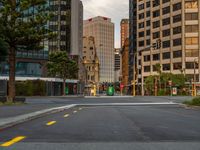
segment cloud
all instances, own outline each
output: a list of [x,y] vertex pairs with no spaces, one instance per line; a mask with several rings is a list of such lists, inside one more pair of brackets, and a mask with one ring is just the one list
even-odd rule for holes
[[118,47],[120,46],[120,23],[121,19],[126,18],[128,18],[129,10],[129,0],[82,0],[84,7],[84,19],[86,19],[97,16],[103,16],[111,18],[113,20],[111,21],[115,23],[115,44],[116,42],[115,46]]

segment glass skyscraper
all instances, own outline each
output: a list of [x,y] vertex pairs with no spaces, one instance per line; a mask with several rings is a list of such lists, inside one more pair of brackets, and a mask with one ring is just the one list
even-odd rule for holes
[[[48,59],[49,52],[56,51],[67,51],[68,54],[78,55],[81,50],[82,46],[82,29],[83,13],[83,9],[82,2],[79,0],[47,0],[47,7],[49,7],[50,12],[54,14],[54,16],[45,26],[57,34],[57,36],[53,39],[49,40],[45,40],[38,44],[43,44],[43,49],[38,51],[29,51],[21,49],[20,46],[16,54],[17,59],[16,60],[16,76],[39,77],[43,77],[47,76],[47,71],[45,65]],[[8,63],[4,62],[0,64],[0,75],[5,75],[5,76],[9,74],[9,67]],[[32,7],[25,11],[24,20],[28,16],[33,16],[37,13],[36,8]],[[19,2],[19,0],[16,1]]]

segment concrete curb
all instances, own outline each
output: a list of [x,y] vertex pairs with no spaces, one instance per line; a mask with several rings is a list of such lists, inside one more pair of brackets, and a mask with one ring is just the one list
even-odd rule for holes
[[61,107],[57,107],[49,109],[47,109],[31,113],[23,115],[18,116],[16,117],[12,117],[4,119],[1,119],[0,126],[0,130],[11,127],[24,122],[39,118],[40,117],[42,117],[46,115],[55,113],[59,112],[72,108],[76,106],[75,104],[71,104],[73,105],[69,105]]
[[76,106],[82,107],[86,106],[85,107],[89,106],[87,107],[92,106],[147,106],[162,105],[178,105],[178,103],[170,102],[163,102],[159,103],[98,103],[94,104],[96,103],[92,104],[87,103],[89,104],[85,103],[87,104],[77,104]]
[[92,98],[90,99],[98,98],[96,99],[101,98],[108,98],[112,99],[117,98],[135,98],[132,96],[84,96],[84,98]]

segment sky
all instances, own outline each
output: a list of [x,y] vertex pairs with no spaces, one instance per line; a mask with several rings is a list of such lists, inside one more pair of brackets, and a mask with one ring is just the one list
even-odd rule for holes
[[129,14],[129,0],[82,0],[84,8],[84,19],[88,19],[97,16],[102,16],[106,17],[111,18],[113,23],[115,23],[115,48],[120,48],[120,23],[121,19],[126,18],[128,18]]

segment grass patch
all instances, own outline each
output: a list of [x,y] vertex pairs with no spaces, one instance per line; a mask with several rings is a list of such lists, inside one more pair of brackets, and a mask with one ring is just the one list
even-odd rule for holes
[[189,101],[185,101],[184,104],[194,106],[200,106],[200,97],[197,97],[193,98],[193,99]]
[[0,102],[0,106],[14,106],[25,105],[25,103],[21,102],[6,102],[4,103]]

